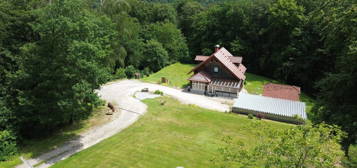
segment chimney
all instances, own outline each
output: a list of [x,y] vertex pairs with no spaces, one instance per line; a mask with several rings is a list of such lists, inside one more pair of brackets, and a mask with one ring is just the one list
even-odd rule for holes
[[220,45],[216,44],[218,45],[215,45],[215,52],[216,52],[220,49]]

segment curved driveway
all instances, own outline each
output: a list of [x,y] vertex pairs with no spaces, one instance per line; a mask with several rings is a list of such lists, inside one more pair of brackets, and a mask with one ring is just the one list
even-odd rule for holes
[[[146,112],[147,106],[139,100],[134,98],[133,95],[136,91],[139,91],[144,88],[149,88],[150,91],[159,90],[163,91],[164,93],[173,97],[186,104],[193,104],[205,108],[224,112],[229,110],[229,106],[218,101],[201,95],[197,95],[183,92],[180,90],[167,87],[155,84],[144,83],[136,80],[123,80],[121,81],[111,82],[101,87],[97,92],[100,97],[108,102],[112,102],[121,108],[121,113],[113,121],[98,127],[92,128],[73,140],[56,149],[43,154],[39,157],[27,160],[32,165],[38,165],[35,167],[46,168],[61,160],[65,159],[72,155],[93,145],[119,132],[132,124],[138,120],[139,116]],[[25,164],[17,165],[17,168],[28,168]]]

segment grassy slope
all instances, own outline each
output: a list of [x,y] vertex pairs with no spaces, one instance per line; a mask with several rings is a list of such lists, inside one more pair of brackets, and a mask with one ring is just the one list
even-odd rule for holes
[[[100,168],[121,167],[132,168],[161,167],[176,167],[178,166],[200,168],[212,167],[210,160],[217,155],[217,148],[223,144],[221,140],[223,136],[231,136],[248,143],[248,148],[265,138],[269,132],[265,132],[260,136],[260,127],[256,122],[263,122],[265,126],[275,129],[281,129],[291,127],[291,125],[270,121],[249,120],[246,116],[226,113],[217,112],[200,108],[192,105],[185,105],[181,104],[176,100],[166,97],[156,98],[143,101],[148,105],[148,112],[133,125],[126,129],[122,132],[111,137],[88,149],[78,153],[68,159],[61,161],[52,167],[57,168],[81,168],[96,167]],[[165,105],[160,105],[161,101],[166,101]]]
[[29,158],[39,156],[41,153],[46,152],[55,148],[67,141],[78,136],[78,134],[94,126],[99,125],[104,123],[108,120],[110,116],[105,116],[106,109],[104,106],[95,110],[90,118],[79,123],[72,125],[66,127],[49,137],[41,139],[33,140],[29,140],[25,141],[23,146],[20,149],[19,153],[13,157],[9,160],[4,162],[0,162],[0,168],[12,168],[17,165],[21,163],[20,156],[24,156],[25,158]]
[[168,86],[181,88],[186,85],[188,84],[187,78],[188,79],[192,74],[193,73],[188,74],[188,73],[194,66],[195,65],[187,64],[176,63],[171,65],[170,65],[151,75],[142,79],[143,81],[153,83],[160,83],[161,79],[161,77],[164,77],[168,79],[169,81],[169,83],[163,85],[168,85]]

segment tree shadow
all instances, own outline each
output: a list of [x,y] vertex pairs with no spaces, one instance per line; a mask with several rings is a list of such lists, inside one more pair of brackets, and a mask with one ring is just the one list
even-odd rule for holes
[[37,159],[41,160],[43,162],[35,163],[34,166],[42,165],[40,164],[52,165],[57,162],[66,158],[83,149],[84,146],[82,142],[81,141],[81,137],[83,136],[78,135],[74,135],[70,137],[73,140],[68,141],[55,149],[48,152],[44,153],[37,157]]

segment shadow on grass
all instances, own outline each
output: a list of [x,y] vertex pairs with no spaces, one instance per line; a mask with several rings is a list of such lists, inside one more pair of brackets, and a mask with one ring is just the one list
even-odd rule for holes
[[34,139],[29,139],[25,140],[22,146],[19,154],[27,157],[25,158],[37,158],[43,162],[39,162],[30,160],[30,164],[35,167],[40,165],[44,163],[49,164],[54,163],[58,161],[63,159],[69,155],[74,153],[83,147],[83,145],[80,140],[81,136],[77,133],[81,130],[86,127],[83,122],[79,122],[65,127],[59,130],[52,134],[42,138]]
[[84,147],[81,141],[80,140],[81,136],[73,134],[72,134],[67,137],[71,140],[67,141],[58,147],[54,149],[49,151],[42,154],[37,157],[40,160],[42,160],[42,162],[36,163],[32,166],[37,166],[42,164],[43,163],[49,164],[53,164],[59,161],[64,159],[69,156],[75,153]]
[[38,157],[43,154],[52,150],[54,150],[70,142],[70,141],[74,141],[73,149],[75,149],[82,145],[75,141],[81,137],[78,134],[82,132],[91,127],[95,126],[100,125],[108,121],[108,119],[105,114],[107,109],[104,105],[96,108],[88,118],[79,122],[60,128],[49,135],[45,137],[34,139],[24,139],[19,149],[18,153],[6,161],[0,162],[0,168],[12,168],[17,165],[22,163],[19,157],[22,156],[27,159],[31,158]]
[[36,157],[47,151],[53,150],[65,144],[65,142],[79,138],[80,136],[77,135],[79,130],[83,129],[84,128],[84,124],[85,123],[81,122],[80,123],[76,123],[69,126],[67,126],[59,130],[52,134],[42,138],[32,139],[28,139],[24,140],[23,144],[21,147],[20,153],[24,153],[29,156],[32,157]]

